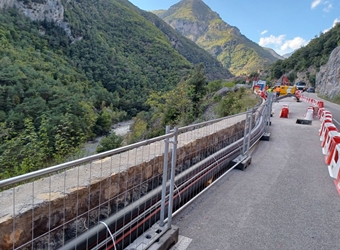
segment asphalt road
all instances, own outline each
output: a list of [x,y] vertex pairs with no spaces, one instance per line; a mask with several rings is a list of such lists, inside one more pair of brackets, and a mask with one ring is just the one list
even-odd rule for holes
[[324,107],[331,112],[332,112],[333,118],[333,122],[336,127],[340,130],[340,105],[324,100],[318,97],[316,93],[307,93],[305,92],[304,94],[305,96],[313,98],[318,100],[322,100],[324,103]]
[[[188,207],[182,211],[174,218],[173,224],[180,227],[180,235],[189,241],[189,245],[184,249],[195,250],[249,250],[281,249],[336,250],[340,249],[340,197],[336,190],[333,180],[329,176],[321,150],[318,132],[320,121],[313,121],[312,125],[306,125],[296,124],[296,119],[303,119],[309,104],[303,102],[297,103],[288,97],[273,105],[274,115],[270,129],[271,135],[269,141],[260,141],[252,154],[252,163],[245,171],[233,170],[223,179],[218,182]],[[289,105],[290,114],[288,120],[278,117],[283,104]]]

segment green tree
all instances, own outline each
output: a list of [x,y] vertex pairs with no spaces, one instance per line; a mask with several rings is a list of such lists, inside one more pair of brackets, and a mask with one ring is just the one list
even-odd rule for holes
[[111,150],[117,148],[121,147],[123,142],[123,137],[121,136],[116,135],[115,131],[114,133],[113,131],[111,134],[101,139],[100,143],[96,150],[97,153],[99,153]]

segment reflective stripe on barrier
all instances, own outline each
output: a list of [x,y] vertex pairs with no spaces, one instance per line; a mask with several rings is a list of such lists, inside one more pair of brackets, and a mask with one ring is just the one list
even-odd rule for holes
[[339,131],[334,130],[327,132],[327,135],[321,144],[322,149],[322,153],[325,155],[327,155],[329,147],[331,143],[332,137],[336,136],[336,133]]
[[331,160],[335,150],[336,146],[336,145],[340,143],[340,133],[333,131],[331,131],[330,134],[329,143],[326,142],[325,146],[326,152],[325,159],[325,163],[328,165],[330,165]]
[[326,120],[325,118],[321,124],[321,126],[319,130],[319,136],[321,136],[322,132],[323,129],[325,124],[328,123],[333,123],[333,120],[330,118],[326,118]]
[[322,118],[321,117],[322,112],[326,109],[324,108],[319,108],[318,113],[318,119]]
[[324,110],[321,115],[320,118],[321,121],[324,119],[325,115],[331,115],[332,117],[332,113],[330,111]]
[[328,167],[329,174],[331,178],[337,179],[337,178],[339,174],[340,164],[339,157],[340,145],[336,145],[336,146],[332,155],[330,165]]
[[327,113],[326,114],[325,113],[321,119],[320,120],[322,123],[324,119],[325,120],[327,118],[331,118],[332,120],[332,114],[328,113]]
[[326,136],[329,131],[337,131],[337,130],[336,126],[332,123],[325,123],[325,124],[321,133],[320,137],[320,141],[323,142],[326,138]]

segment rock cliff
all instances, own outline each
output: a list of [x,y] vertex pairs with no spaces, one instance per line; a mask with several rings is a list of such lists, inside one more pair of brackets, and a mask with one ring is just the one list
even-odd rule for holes
[[328,97],[332,99],[337,96],[340,95],[340,46],[333,50],[326,65],[322,66],[316,76],[316,88],[319,92],[320,94]]
[[37,20],[41,21],[44,20],[48,21],[53,22],[57,25],[63,28],[64,30],[72,40],[74,40],[71,33],[71,30],[68,23],[64,21],[64,7],[61,2],[61,0],[0,0],[0,9],[12,7],[18,8],[17,9],[32,20]]

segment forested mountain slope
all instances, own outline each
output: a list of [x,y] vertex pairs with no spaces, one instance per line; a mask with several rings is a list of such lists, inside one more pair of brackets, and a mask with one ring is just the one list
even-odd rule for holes
[[331,53],[336,47],[340,45],[340,22],[327,32],[321,34],[313,39],[305,46],[297,50],[288,58],[283,60],[279,60],[271,66],[271,77],[274,79],[278,79],[284,74],[288,74],[291,80],[296,79],[299,72],[306,72],[306,79],[298,79],[300,80],[304,80],[314,87],[315,83],[315,72],[319,70],[320,66],[325,65],[327,62]]
[[[80,1],[52,0],[43,1],[39,0],[8,0],[0,4],[0,60],[0,124],[1,128],[0,141],[0,177],[12,175],[13,171],[17,173],[22,173],[42,167],[54,159],[58,161],[78,148],[82,142],[108,132],[112,122],[127,117],[135,116],[138,112],[147,108],[144,104],[149,94],[154,91],[166,91],[174,88],[180,80],[194,69],[194,63],[207,59],[207,70],[212,69],[217,72],[208,73],[212,79],[229,77],[230,73],[211,57],[206,54],[192,56],[188,54],[182,55],[176,47],[162,31],[155,26],[156,21],[162,26],[161,19],[152,16],[153,22],[148,21],[138,9],[126,0],[101,0],[97,1],[85,0]],[[191,48],[197,55],[203,51],[198,47],[178,38],[182,43],[184,52],[186,46],[197,47]]]
[[268,51],[241,34],[238,28],[230,25],[223,21],[217,13],[212,11],[202,0],[183,0],[164,11],[155,11],[154,13],[158,15],[180,33],[189,38],[200,46],[205,49],[213,55],[234,74],[248,74],[257,70],[265,67],[276,61],[278,58]]

